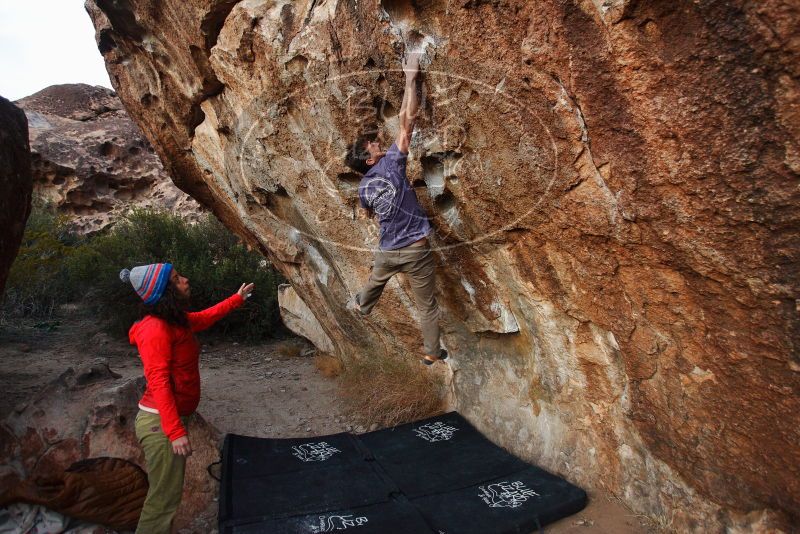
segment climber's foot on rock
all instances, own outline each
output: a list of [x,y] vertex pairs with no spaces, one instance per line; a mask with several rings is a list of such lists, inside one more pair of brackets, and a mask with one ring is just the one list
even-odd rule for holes
[[363,312],[361,311],[360,298],[360,294],[357,293],[346,302],[346,308],[351,311],[358,313],[358,314],[363,315]]
[[422,359],[422,363],[429,366],[432,365],[437,361],[443,361],[448,358],[448,354],[445,349],[441,349],[440,354],[438,358],[434,356],[426,354]]

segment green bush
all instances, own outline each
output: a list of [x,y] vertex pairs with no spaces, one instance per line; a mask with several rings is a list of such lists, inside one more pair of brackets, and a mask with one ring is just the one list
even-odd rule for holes
[[26,230],[24,241],[9,278],[4,305],[4,312],[32,316],[50,315],[57,305],[81,299],[113,334],[123,334],[139,316],[139,300],[129,284],[123,284],[118,277],[121,269],[157,262],[169,262],[191,282],[193,310],[205,308],[233,294],[243,282],[254,282],[257,288],[245,306],[235,311],[211,330],[254,340],[272,335],[281,326],[277,302],[277,286],[283,279],[260,254],[248,250],[237,238],[211,215],[194,225],[166,212],[135,211],[119,222],[108,233],[82,238],[69,234],[65,222],[36,207]]
[[35,204],[26,226],[25,232],[18,253],[7,278],[2,312],[6,315],[40,317],[50,317],[57,305],[72,300],[77,292],[66,280],[66,263],[74,251],[75,238],[69,231],[65,221],[45,206]]

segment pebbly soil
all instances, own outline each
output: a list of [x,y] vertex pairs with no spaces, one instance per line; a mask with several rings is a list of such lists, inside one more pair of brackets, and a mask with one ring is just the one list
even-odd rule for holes
[[[301,338],[273,340],[253,345],[238,342],[234,339],[202,338],[201,373],[203,384],[203,395],[198,411],[222,432],[265,437],[281,438],[332,434],[344,431],[363,432],[370,430],[360,426],[355,415],[350,413],[337,394],[337,378],[327,378],[315,367],[312,347]],[[0,324],[0,392],[0,419],[5,418],[16,406],[71,366],[75,367],[102,357],[108,359],[111,369],[125,377],[142,375],[142,366],[135,349],[122,339],[115,339],[100,331],[94,320],[81,314],[79,310],[70,310],[43,324],[30,321]],[[590,494],[590,503],[585,511],[543,528],[547,534],[644,534],[656,531],[645,519],[635,516],[616,500],[601,494]]]

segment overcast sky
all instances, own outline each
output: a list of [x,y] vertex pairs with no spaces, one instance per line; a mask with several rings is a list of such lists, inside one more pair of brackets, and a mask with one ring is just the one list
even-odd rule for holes
[[51,85],[69,83],[82,83],[111,87],[102,57],[95,43],[92,23],[83,6],[85,0],[0,0],[0,95],[12,101],[25,97]]

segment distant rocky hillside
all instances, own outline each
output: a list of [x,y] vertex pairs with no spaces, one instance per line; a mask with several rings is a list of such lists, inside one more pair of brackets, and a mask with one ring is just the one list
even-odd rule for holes
[[118,216],[133,207],[163,208],[195,219],[201,211],[200,205],[173,184],[147,140],[127,114],[115,93],[109,89],[81,84],[52,86],[17,102],[28,117],[35,194],[54,203],[60,211],[69,217],[80,232],[87,233],[102,229],[115,221]]

